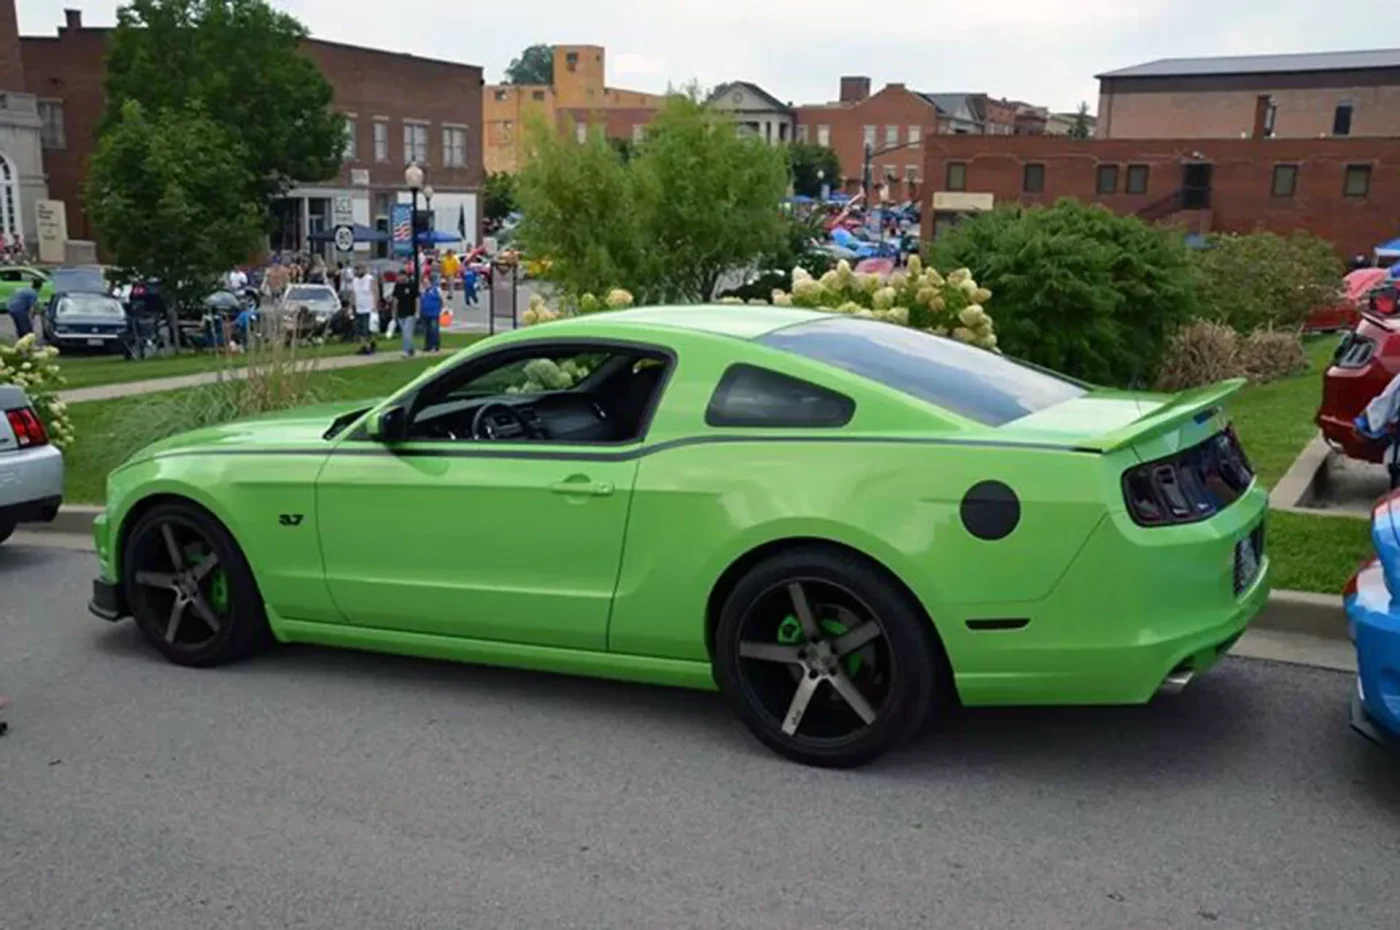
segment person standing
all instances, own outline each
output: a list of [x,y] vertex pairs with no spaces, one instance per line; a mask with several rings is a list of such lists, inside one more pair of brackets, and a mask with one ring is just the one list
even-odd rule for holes
[[38,303],[38,292],[43,287],[44,281],[36,276],[25,286],[17,290],[8,301],[7,308],[14,325],[17,340],[33,333],[32,316]]
[[436,282],[430,282],[420,301],[420,318],[424,331],[424,351],[428,353],[437,353],[441,346],[441,315],[443,307],[443,300],[441,292]]
[[248,287],[248,276],[241,267],[235,266],[228,276],[228,287],[231,292],[240,297]]
[[462,264],[455,252],[449,249],[441,262],[442,284],[445,291],[444,297],[448,303],[452,301],[455,288],[462,271]]
[[358,267],[353,286],[356,332],[362,343],[362,353],[371,354],[374,350],[374,343],[371,333],[371,319],[376,307],[376,287],[374,278],[362,264]]
[[477,290],[478,272],[470,265],[463,265],[463,276],[464,302],[466,306],[476,306],[478,302],[477,295]]
[[393,295],[396,312],[396,322],[402,333],[403,353],[406,358],[414,354],[413,334],[414,322],[417,311],[417,289],[410,274],[399,278],[395,284]]

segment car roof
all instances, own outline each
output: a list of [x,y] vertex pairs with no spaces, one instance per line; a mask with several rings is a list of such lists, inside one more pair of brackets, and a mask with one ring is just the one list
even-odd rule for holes
[[798,308],[767,305],[710,304],[702,305],[649,307],[592,314],[560,320],[550,324],[550,332],[558,332],[554,327],[591,329],[592,324],[654,326],[670,327],[747,339],[757,338],[784,327],[825,318],[831,315]]

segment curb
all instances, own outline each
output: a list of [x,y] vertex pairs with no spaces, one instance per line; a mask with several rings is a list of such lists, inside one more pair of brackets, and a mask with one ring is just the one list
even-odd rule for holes
[[[1307,635],[1329,640],[1347,641],[1349,637],[1347,620],[1339,595],[1277,589],[1271,592],[1268,602],[1251,624],[1249,628]],[[53,522],[48,524],[25,524],[22,528],[31,532],[91,536],[93,519],[104,510],[100,506],[64,505]]]

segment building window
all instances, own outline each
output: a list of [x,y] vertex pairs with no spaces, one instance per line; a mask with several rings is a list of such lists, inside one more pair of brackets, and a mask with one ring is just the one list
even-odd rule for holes
[[819,124],[817,128],[817,143],[820,147],[830,147],[830,126]]
[[352,161],[357,159],[357,120],[352,117],[347,117],[345,124],[345,140],[343,152],[343,159],[347,161]]
[[576,72],[578,61],[578,56],[577,52],[566,52],[566,69],[570,72]]
[[634,144],[641,143],[645,137],[645,124],[634,124],[632,128],[632,140]]
[[1265,108],[1264,117],[1263,133],[1266,138],[1273,138],[1276,132],[1277,104],[1271,98]]
[[882,169],[882,176],[885,183],[892,184],[897,178],[897,167],[893,165],[885,165]]
[[443,164],[448,167],[465,167],[467,163],[467,130],[463,127],[445,127],[443,129]]
[[896,125],[887,125],[885,129],[885,146],[890,149],[899,145],[899,127]]
[[508,95],[508,91],[501,89],[497,89],[494,94],[495,100],[498,102],[503,102],[507,100]]
[[1128,165],[1126,175],[1126,194],[1141,195],[1147,193],[1150,173],[1149,165]]
[[808,142],[808,126],[805,124],[799,124],[795,130],[795,141],[800,144],[804,144]]
[[1342,102],[1336,108],[1334,114],[1334,122],[1332,132],[1333,136],[1350,136],[1354,106],[1349,102]]
[[374,158],[376,162],[383,163],[389,161],[389,127],[387,122],[376,120],[373,125]]
[[966,191],[966,164],[962,162],[952,162],[947,165],[945,183],[946,191],[957,192]]
[[1097,170],[1096,190],[1098,194],[1113,194],[1117,192],[1119,169],[1117,165],[1100,165]]
[[63,104],[57,101],[39,101],[37,105],[41,122],[40,137],[42,147],[50,149],[62,149],[66,147]]
[[919,181],[919,167],[916,165],[906,165],[905,174],[905,179],[907,182],[916,183]]
[[1344,195],[1348,197],[1363,198],[1368,197],[1372,170],[1371,165],[1348,165],[1345,170],[1344,183]]
[[584,144],[587,140],[587,126],[585,122],[578,120],[575,124],[575,135],[577,144]]
[[532,100],[537,101],[543,101],[545,98],[545,92],[542,90],[536,90],[531,93]]
[[907,144],[911,146],[918,146],[921,142],[921,127],[916,125],[911,125],[907,127]]
[[1023,192],[1028,193],[1042,193],[1044,189],[1045,173],[1045,164],[1033,163],[1024,166],[1023,173]]
[[866,147],[874,147],[876,139],[876,126],[872,125],[867,125],[863,127],[863,142]]
[[413,123],[405,122],[403,126],[404,154],[405,164],[413,164],[424,165],[428,163],[428,125],[421,123]]
[[1292,197],[1296,191],[1298,166],[1279,164],[1274,166],[1272,175],[1271,194],[1275,197]]
[[0,151],[0,237],[11,241],[20,234],[20,215],[18,210],[17,173],[12,164],[4,154]]

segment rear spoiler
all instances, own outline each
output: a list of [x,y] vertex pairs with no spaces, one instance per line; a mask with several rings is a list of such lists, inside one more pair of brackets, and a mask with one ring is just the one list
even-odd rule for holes
[[1237,392],[1247,381],[1243,378],[1236,378],[1173,395],[1167,403],[1135,421],[1103,435],[1077,444],[1081,448],[1105,453],[1160,437],[1175,430],[1188,421],[1203,423],[1215,416],[1224,400]]

